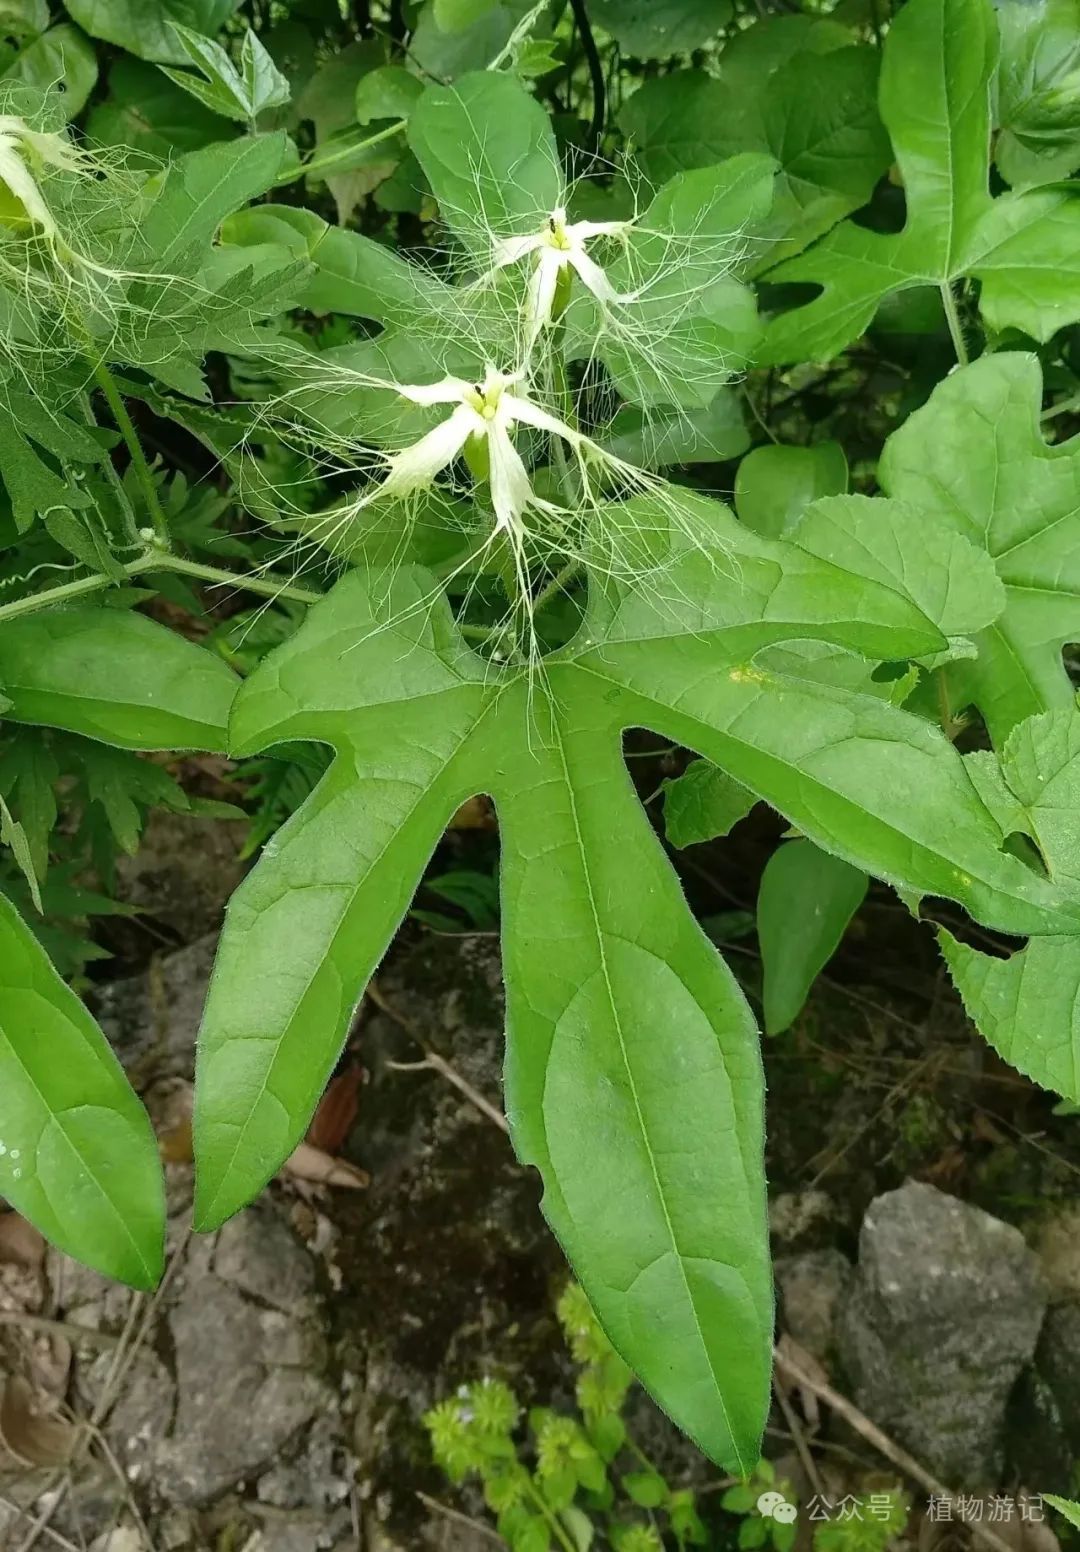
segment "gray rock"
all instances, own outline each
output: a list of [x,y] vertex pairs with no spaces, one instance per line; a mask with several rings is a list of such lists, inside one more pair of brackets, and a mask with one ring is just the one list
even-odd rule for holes
[[1034,1240],[1034,1247],[1040,1263],[1052,1303],[1080,1299],[1080,1202],[1069,1202],[1059,1207],[1039,1223]]
[[839,1250],[832,1248],[777,1259],[774,1268],[782,1326],[801,1347],[819,1359],[825,1360],[835,1347],[838,1319],[851,1283],[853,1273],[851,1263]]
[[771,1240],[776,1253],[822,1247],[831,1242],[835,1232],[837,1218],[835,1205],[831,1197],[824,1191],[815,1188],[777,1194],[769,1202],[769,1224]]
[[140,1092],[156,1080],[166,1077],[192,1078],[195,1043],[218,939],[215,933],[200,939],[182,949],[154,961],[146,973],[110,983],[89,994],[86,1002],[97,1017],[133,1083]]
[[313,1260],[300,1244],[272,1203],[265,1197],[226,1223],[219,1232],[213,1262],[215,1273],[240,1291],[285,1313],[309,1311],[315,1292],[315,1268]]
[[995,1484],[1001,1470],[1006,1402],[1013,1384],[1034,1353],[1047,1298],[1035,1258],[1016,1229],[927,1185],[910,1183],[871,1202],[861,1230],[859,1266],[840,1332],[841,1353],[857,1405],[949,1485],[968,1491]]
[[1041,1332],[1035,1358],[1035,1372],[1051,1398],[1054,1416],[1060,1433],[1073,1459],[1080,1454],[1080,1303],[1059,1304],[1050,1310]]
[[298,1328],[279,1313],[263,1311],[243,1297],[232,1285],[212,1274],[188,1284],[168,1319],[175,1357],[178,1396],[173,1434],[157,1451],[157,1485],[164,1496],[179,1504],[206,1505],[231,1487],[269,1468],[297,1433],[319,1412],[333,1407],[333,1395],[322,1379],[300,1365],[317,1357],[323,1338],[317,1327]]

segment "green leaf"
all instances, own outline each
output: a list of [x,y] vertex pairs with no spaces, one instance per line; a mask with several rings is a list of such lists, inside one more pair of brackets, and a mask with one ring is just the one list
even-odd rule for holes
[[668,841],[678,849],[726,836],[735,825],[749,813],[755,802],[754,796],[724,772],[705,760],[694,760],[680,777],[664,782],[664,825]]
[[43,909],[41,891],[30,843],[24,826],[14,819],[4,799],[0,796],[0,843],[8,847],[29,891],[33,905],[40,915]]
[[679,464],[695,464],[721,462],[737,457],[748,448],[750,440],[737,393],[722,388],[705,408],[686,411],[673,408],[654,408],[647,412],[633,405],[625,405],[617,412],[604,439],[604,446],[618,457],[645,467],[658,468]]
[[734,157],[721,165],[676,175],[659,191],[623,243],[621,253],[608,267],[608,278],[616,290],[636,297],[623,310],[622,327],[614,329],[591,293],[579,293],[567,317],[568,355],[580,358],[600,355],[625,398],[648,408],[702,410],[714,403],[719,388],[750,359],[760,332],[753,292],[737,278],[744,229],[762,219],[771,201],[773,164],[763,156],[751,154]]
[[238,680],[221,659],[138,614],[105,608],[75,607],[36,614],[0,623],[0,685],[12,705],[7,715],[14,721],[62,728],[126,748],[147,750],[172,749],[223,750],[229,710]]
[[224,218],[271,187],[285,155],[286,136],[282,133],[246,137],[235,144],[214,144],[178,158],[161,177],[153,180],[147,195],[149,205],[141,220],[141,237],[165,269],[191,250],[200,250],[211,242]]
[[549,116],[537,101],[510,75],[484,71],[465,75],[452,87],[429,85],[412,110],[407,136],[438,202],[443,220],[472,256],[490,263],[493,238],[538,231],[548,216],[562,201],[563,183],[559,157]]
[[0,1192],[62,1250],[102,1272],[140,1288],[151,1288],[161,1274],[164,1256],[164,1193],[156,1143],[149,1121],[98,1026],[59,976],[9,901],[0,897]]
[[990,197],[989,186],[990,91],[999,39],[990,0],[908,0],[891,25],[885,41],[879,97],[881,116],[889,131],[907,200],[907,221],[901,233],[882,234],[848,222],[837,227],[811,250],[769,271],[770,280],[820,285],[820,296],[772,319],[758,359],[771,363],[829,359],[866,330],[883,298],[913,286],[937,285],[946,291],[963,276],[981,281],[980,308],[990,329],[1015,327],[1042,341],[1080,315],[1080,201],[1073,190],[1058,188]]
[[407,119],[424,89],[424,84],[417,76],[399,65],[383,65],[360,77],[355,94],[355,115],[358,123],[365,125],[377,120]]
[[949,667],[950,699],[955,707],[976,703],[999,743],[1016,723],[1035,712],[1071,705],[1074,691],[1062,661],[1062,646],[1076,640],[1080,606],[1080,444],[1076,439],[1049,447],[1040,431],[1041,375],[1035,357],[1011,352],[983,358],[939,384],[926,406],[912,415],[886,445],[878,476],[893,497],[924,514],[937,531],[930,544],[934,554],[945,554],[944,534],[956,532],[990,555],[1004,588],[1005,606],[993,624],[976,636],[978,658]]
[[175,23],[209,36],[216,34],[230,17],[238,0],[66,0],[66,8],[70,15],[90,36],[119,46],[143,59],[174,64],[182,63],[187,56],[176,35]]
[[896,502],[853,495],[821,498],[808,507],[789,537],[802,549],[890,586],[905,594],[951,640],[977,634],[998,618],[1005,606],[1005,591],[989,555],[964,534],[944,528],[937,515]]
[[1042,1493],[1042,1498],[1061,1513],[1070,1524],[1080,1528],[1080,1506],[1077,1502],[1048,1493]]
[[448,32],[440,26],[435,11],[435,0],[424,0],[410,40],[410,59],[426,77],[442,81],[456,81],[468,72],[487,69],[507,46],[513,33],[533,9],[534,0],[502,0],[490,6],[470,25],[458,31]]
[[678,53],[686,53],[705,45],[731,20],[733,8],[730,0],[590,0],[590,18],[611,34],[627,54],[644,59],[662,59]]
[[[620,760],[622,730],[656,727],[715,761],[833,851],[916,894],[947,895],[1006,931],[1069,932],[1080,909],[1003,849],[1003,835],[947,739],[883,700],[762,672],[752,664],[769,645],[815,640],[889,659],[939,649],[945,639],[907,597],[881,582],[745,531],[717,504],[680,492],[685,521],[708,540],[678,531],[639,586],[613,578],[594,596],[581,641],[547,663],[543,678],[492,666],[467,650],[426,572],[350,573],[240,688],[230,722],[230,748],[237,757],[296,739],[330,744],[337,754],[327,775],[266,850],[230,905],[201,1035],[196,1100],[197,1224],[212,1229],[257,1191],[296,1144],[335,1064],[364,986],[394,933],[447,822],[462,802],[481,790],[494,796],[504,845],[501,884],[508,1008],[506,1107],[518,1156],[540,1168],[546,1213],[612,1343],[674,1417],[714,1458],[742,1472],[754,1464],[767,1399],[771,1313],[761,1168],[761,1072],[752,1020],[735,982],[694,921]],[[608,511],[659,546],[664,511],[629,502]]]
[[968,1015],[983,1037],[1007,1062],[1045,1088],[1080,1104],[1080,936],[1037,938],[1005,960],[972,949],[941,927],[938,933],[940,947]]
[[1051,182],[1074,171],[1080,164],[1080,0],[1003,0],[997,11],[1002,50],[997,73],[997,134],[995,142],[995,161],[1005,180],[1017,189]]
[[[1008,959],[995,958],[963,944],[943,929],[938,932],[943,954],[969,1014],[983,1035],[1009,1062],[1043,1086],[1080,1102],[1080,937],[1035,939]],[[987,753],[967,758],[1004,832],[1029,836],[1037,845],[1050,877],[1076,891],[1080,880],[1080,711],[1064,709],[1029,718],[1012,730],[997,761]]]
[[806,508],[820,496],[840,494],[847,490],[847,461],[841,446],[837,442],[826,441],[806,447],[767,444],[753,449],[740,463],[736,476],[734,495],[736,511],[741,521],[758,533],[771,538],[781,538],[793,527]]
[[314,171],[308,174],[308,183],[325,183],[333,195],[340,225],[346,225],[360,201],[367,197],[391,172],[401,156],[401,142],[397,139],[368,146],[369,132],[357,126],[355,112],[356,93],[360,82],[386,59],[382,43],[354,42],[331,53],[310,78],[293,106],[297,119],[310,119],[315,127]]
[[19,52],[15,59],[2,73],[2,80],[19,80],[44,93],[63,83],[63,94],[60,98],[65,116],[72,119],[82,111],[98,79],[98,65],[95,50],[78,28],[65,22],[43,32]]
[[647,80],[620,112],[620,125],[633,140],[649,175],[659,181],[681,170],[713,164],[741,152],[766,153],[779,167],[771,218],[751,229],[757,266],[766,268],[798,252],[850,211],[866,203],[890,161],[890,145],[877,108],[878,55],[868,47],[836,47],[849,39],[832,23],[813,23],[809,17],[771,17],[739,34],[723,51],[716,77],[695,69]]
[[310,210],[282,205],[268,204],[235,212],[222,224],[222,242],[242,246],[281,245],[295,258],[310,261],[314,274],[298,296],[298,304],[319,312],[340,312],[404,328],[455,306],[453,289],[417,265],[407,261],[394,250],[360,233],[329,225]]
[[39,733],[15,729],[14,734],[6,736],[0,748],[0,795],[9,800],[14,808],[35,879],[43,882],[47,872],[50,835],[56,823],[58,813],[54,787],[60,776],[60,770],[52,751]]
[[187,57],[185,62],[195,65],[200,75],[162,65],[161,70],[170,80],[213,112],[250,124],[265,110],[285,104],[289,101],[289,84],[254,33],[248,29],[241,47],[240,70],[235,67],[229,54],[220,44],[178,24],[174,29]]
[[663,1477],[651,1470],[624,1474],[620,1484],[633,1502],[641,1507],[652,1509],[662,1506],[669,1496],[669,1490]]
[[476,22],[487,16],[495,7],[497,0],[434,0],[434,15],[437,25],[446,32],[458,32],[470,27]]
[[781,845],[764,868],[757,904],[757,923],[764,977],[763,996],[766,1034],[775,1035],[788,1028],[799,1014],[816,977],[834,953],[850,921],[865,897],[869,881],[864,873],[806,841],[797,840]]

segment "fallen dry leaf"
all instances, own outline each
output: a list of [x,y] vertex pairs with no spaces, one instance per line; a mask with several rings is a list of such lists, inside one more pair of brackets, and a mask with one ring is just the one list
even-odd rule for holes
[[46,1241],[39,1231],[17,1212],[11,1211],[0,1214],[0,1264],[12,1264],[34,1270],[40,1269],[43,1265],[46,1248]]
[[331,1079],[316,1109],[304,1140],[317,1149],[333,1154],[344,1144],[355,1122],[359,1108],[359,1095],[364,1079],[364,1068],[354,1063]]
[[283,1166],[282,1174],[298,1181],[344,1189],[358,1190],[367,1187],[371,1179],[365,1171],[345,1160],[331,1155],[307,1142],[302,1142]]
[[63,1465],[70,1459],[79,1434],[78,1426],[55,1413],[54,1404],[37,1395],[28,1382],[20,1376],[12,1376],[5,1379],[0,1397],[0,1439],[10,1454],[24,1465],[46,1467]]

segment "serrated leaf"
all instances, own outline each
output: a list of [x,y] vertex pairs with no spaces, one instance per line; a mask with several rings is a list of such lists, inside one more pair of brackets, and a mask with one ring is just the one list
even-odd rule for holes
[[[987,1040],[1011,1063],[1045,1087],[1076,1101],[1080,1096],[1080,937],[1036,939],[1007,959],[999,959],[973,949],[942,929],[939,934],[943,954],[969,1014]],[[1027,719],[1011,731],[997,762],[989,754],[968,757],[1003,829],[1031,837],[1038,847],[1050,877],[1076,891],[1080,881],[1080,712],[1066,708]]]
[[43,909],[40,885],[28,836],[23,825],[14,819],[4,799],[0,796],[0,844],[8,847],[29,891],[34,907],[40,915]]
[[1041,1496],[1063,1515],[1070,1524],[1080,1528],[1080,1503],[1053,1494],[1045,1493]]
[[102,1272],[140,1288],[151,1288],[161,1274],[164,1256],[164,1190],[157,1148],[150,1123],[100,1030],[74,993],[62,982],[37,941],[8,900],[0,894],[0,1190],[10,1203],[61,1249]]
[[105,608],[71,607],[0,623],[0,686],[12,705],[7,715],[14,721],[61,728],[131,749],[224,749],[229,711],[238,681],[223,660],[138,614]]
[[768,444],[755,448],[741,461],[736,475],[734,495],[736,511],[741,521],[758,533],[771,538],[781,538],[792,528],[809,505],[821,496],[842,494],[847,489],[848,467],[843,450],[838,443],[827,441],[803,447]]
[[912,415],[886,445],[878,475],[886,492],[929,518],[938,534],[931,542],[936,553],[944,548],[944,533],[958,533],[989,554],[1004,588],[1005,606],[992,625],[977,635],[978,659],[949,666],[951,701],[958,708],[973,700],[984,715],[994,740],[1000,741],[1016,723],[1035,712],[1072,704],[1073,689],[1061,658],[1063,644],[1077,640],[1080,611],[1080,443],[1075,439],[1050,447],[1040,431],[1041,377],[1037,359],[1018,352],[984,357],[938,385],[926,406]]
[[[0,795],[10,801],[13,806],[34,878],[39,882],[45,879],[48,864],[49,838],[57,819],[58,812],[54,787],[60,775],[59,767],[51,750],[40,733],[16,729],[5,737],[0,747]],[[9,841],[16,853],[24,847]]]
[[770,363],[829,359],[866,330],[882,300],[901,289],[932,284],[946,289],[963,276],[980,280],[980,308],[991,329],[1019,328],[1041,341],[1080,316],[1080,197],[1064,187],[991,197],[989,190],[990,93],[999,40],[991,0],[908,0],[891,25],[885,41],[879,97],[881,116],[889,131],[907,202],[907,221],[901,233],[882,234],[846,221],[808,252],[769,271],[770,282],[809,282],[822,287],[820,296],[772,319],[758,359]]
[[493,239],[537,231],[562,199],[563,181],[559,157],[550,119],[537,100],[511,75],[482,71],[465,75],[451,87],[429,85],[413,108],[408,127],[408,141],[427,178],[445,223],[473,257],[490,264]]
[[683,775],[664,783],[664,824],[667,840],[678,849],[726,836],[735,825],[749,813],[755,802],[755,797],[726,773],[705,760],[693,760]]
[[869,883],[866,874],[806,841],[795,840],[781,845],[764,868],[757,904],[757,928],[763,968],[763,1002],[766,1034],[775,1035],[788,1028],[798,1015],[817,976],[834,953],[854,913],[864,900]]
[[890,160],[890,146],[876,104],[878,55],[868,47],[837,47],[851,40],[836,24],[799,17],[772,17],[745,30],[724,48],[715,77],[698,70],[681,71],[645,82],[621,110],[620,121],[652,178],[663,181],[677,171],[709,165],[741,152],[761,152],[773,159],[779,172],[770,218],[751,229],[756,266],[766,268],[802,249],[842,217],[866,202]]

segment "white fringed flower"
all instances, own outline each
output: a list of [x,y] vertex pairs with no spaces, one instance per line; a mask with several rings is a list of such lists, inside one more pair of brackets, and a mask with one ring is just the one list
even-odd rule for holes
[[76,149],[60,134],[34,131],[21,119],[12,115],[0,115],[0,180],[23,206],[29,219],[40,228],[47,239],[54,241],[59,235],[57,223],[43,194],[33,167],[34,162],[66,171],[78,173],[85,171],[84,160]]
[[482,383],[449,377],[431,386],[394,384],[397,393],[418,406],[453,406],[447,418],[414,444],[386,457],[387,477],[363,499],[363,505],[381,496],[407,497],[426,487],[464,452],[471,438],[486,445],[489,483],[497,529],[518,540],[524,531],[523,518],[530,508],[553,513],[558,509],[535,494],[527,470],[513,442],[513,430],[520,423],[561,438],[576,448],[588,439],[514,390],[521,374],[507,375],[490,367]]
[[603,268],[587,252],[587,243],[598,237],[624,238],[634,224],[628,221],[589,221],[567,222],[565,209],[559,206],[549,216],[539,232],[494,240],[493,272],[514,264],[531,255],[535,255],[524,308],[527,353],[531,352],[540,333],[552,320],[560,280],[568,270],[573,271],[604,308],[629,299],[616,291]]

